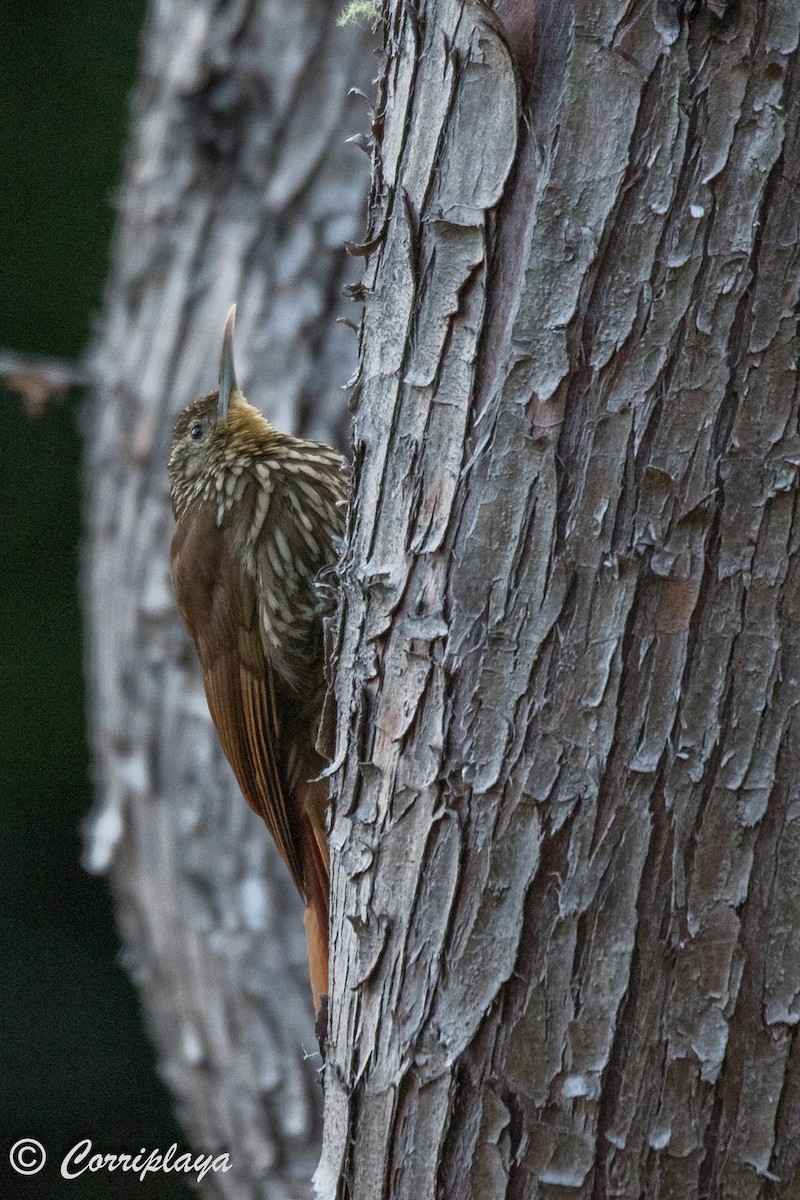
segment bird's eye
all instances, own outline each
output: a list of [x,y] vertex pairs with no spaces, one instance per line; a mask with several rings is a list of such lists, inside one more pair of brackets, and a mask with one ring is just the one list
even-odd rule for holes
[[204,425],[197,423],[190,428],[190,434],[193,440],[198,441],[204,436]]

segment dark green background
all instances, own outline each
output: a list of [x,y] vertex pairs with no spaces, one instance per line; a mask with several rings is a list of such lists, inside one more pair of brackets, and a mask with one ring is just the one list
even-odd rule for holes
[[[76,425],[78,395],[34,420],[25,415],[17,398],[0,387],[3,468],[0,474],[0,732],[3,822],[0,856],[0,1064],[0,1196],[16,1200],[126,1198],[169,1200],[191,1194],[174,1176],[159,1174],[142,1183],[130,1175],[86,1174],[71,1182],[60,1179],[59,1164],[64,1151],[86,1136],[105,1151],[187,1145],[171,1114],[168,1097],[158,1082],[135,991],[117,963],[118,945],[107,885],[82,871],[79,827],[92,802],[84,724],[77,570],[80,526],[80,446]],[[0,228],[1,232],[0,345],[18,351],[77,358],[85,347],[101,299],[112,222],[111,197],[120,176],[129,94],[134,79],[144,0],[112,0],[90,5],[38,2],[5,7],[0,44]],[[13,1174],[7,1161],[10,1145],[21,1136],[37,1137],[49,1153],[42,1173],[26,1179]]]

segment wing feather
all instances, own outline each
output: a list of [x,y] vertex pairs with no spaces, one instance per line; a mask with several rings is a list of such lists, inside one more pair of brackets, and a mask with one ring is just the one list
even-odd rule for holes
[[264,819],[303,898],[308,898],[303,869],[302,812],[290,813],[291,793],[281,769],[280,724],[273,669],[263,651],[258,626],[258,606],[254,585],[243,573],[229,547],[227,536],[214,523],[212,509],[178,525],[173,542],[173,583],[181,613],[197,647],[209,708],[222,745],[248,805]]
[[[315,1008],[327,992],[328,962],[329,856],[325,827],[327,785],[316,778],[324,764],[314,748],[315,700],[294,690],[284,671],[277,673],[263,631],[256,584],[243,571],[229,544],[229,534],[217,527],[211,505],[178,522],[173,540],[172,559],[173,584],[181,613],[198,650],[209,708],[224,751],[247,803],[265,822],[306,904],[305,923]],[[312,661],[321,648],[311,647]]]

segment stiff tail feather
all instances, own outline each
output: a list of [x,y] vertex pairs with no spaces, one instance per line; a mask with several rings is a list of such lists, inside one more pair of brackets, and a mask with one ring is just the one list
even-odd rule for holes
[[303,858],[306,906],[304,920],[308,950],[310,977],[315,1011],[319,1012],[324,997],[328,996],[328,953],[329,891],[330,885],[328,847],[324,829],[318,829],[314,820],[308,820],[305,825],[305,842]]

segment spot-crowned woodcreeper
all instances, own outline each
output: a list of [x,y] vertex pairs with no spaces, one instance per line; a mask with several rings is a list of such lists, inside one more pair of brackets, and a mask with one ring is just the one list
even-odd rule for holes
[[343,458],[328,446],[279,432],[244,398],[237,385],[233,354],[234,305],[225,326],[219,388],[186,407],[175,424],[169,467],[171,499],[176,525],[172,541],[172,581],[179,609],[197,649],[210,712],[224,750],[248,805],[263,818],[303,898],[312,990],[316,1010],[327,993],[329,866],[325,821],[328,785],[318,777],[326,764],[315,747],[325,691],[322,620],[329,602],[318,574],[336,563],[336,545],[342,534],[348,478]]

